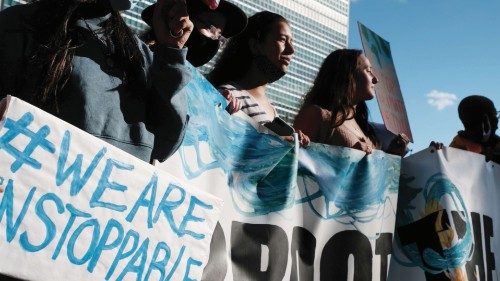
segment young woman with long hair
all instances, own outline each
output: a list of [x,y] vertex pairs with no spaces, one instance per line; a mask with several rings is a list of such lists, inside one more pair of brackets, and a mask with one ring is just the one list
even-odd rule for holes
[[0,98],[10,95],[17,96],[94,135],[148,162],[154,159],[163,160],[176,150],[182,139],[186,120],[186,99],[182,89],[191,78],[189,70],[185,64],[186,51],[183,47],[194,27],[180,1],[160,0],[154,17],[155,29],[160,46],[154,56],[145,44],[141,42],[126,25],[118,10],[130,8],[130,0],[39,0],[29,4],[14,6],[0,12]]
[[[378,81],[372,70],[369,60],[364,56],[360,50],[346,49],[340,49],[331,53],[324,61],[316,77],[312,87],[305,97],[304,102],[294,122],[294,127],[301,130],[314,142],[322,143],[358,149],[370,153],[375,149],[380,149],[381,146],[373,127],[368,120],[369,115],[366,101],[374,98],[375,92],[375,85]],[[409,140],[405,135],[400,134],[392,142],[387,152],[399,155],[403,155]]]
[[[261,124],[272,122],[278,115],[276,110],[266,95],[267,84],[273,83],[285,75],[293,57],[294,50],[292,42],[293,38],[289,22],[281,15],[267,11],[261,11],[248,18],[248,24],[245,30],[237,36],[230,39],[220,58],[216,63],[214,68],[207,76],[208,80],[214,85],[229,102],[227,110],[231,114],[240,110]],[[301,144],[306,145],[309,141],[304,139],[302,133],[298,131]]]

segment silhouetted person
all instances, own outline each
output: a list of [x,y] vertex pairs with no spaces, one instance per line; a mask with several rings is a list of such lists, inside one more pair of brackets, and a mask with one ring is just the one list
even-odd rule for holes
[[458,115],[464,127],[464,130],[459,131],[450,144],[450,147],[457,148],[485,155],[487,161],[492,160],[500,164],[500,137],[496,133],[498,126],[498,113],[492,101],[486,97],[478,95],[473,95],[464,98],[460,103],[458,107]]

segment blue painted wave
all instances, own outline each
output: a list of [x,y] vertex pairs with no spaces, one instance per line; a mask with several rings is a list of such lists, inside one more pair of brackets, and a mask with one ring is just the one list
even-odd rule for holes
[[[435,274],[445,271],[463,266],[471,257],[473,253],[473,242],[471,224],[468,214],[467,208],[459,191],[453,183],[443,173],[437,173],[428,179],[423,190],[416,189],[402,185],[402,189],[409,189],[408,193],[414,193],[407,196],[400,196],[400,201],[398,204],[398,210],[397,227],[408,225],[422,218],[419,217],[415,218],[411,212],[416,209],[412,204],[414,199],[421,195],[423,198],[426,207],[431,204],[433,205],[437,202],[442,203],[445,196],[450,199],[440,209],[450,213],[454,210],[465,223],[465,233],[460,237],[455,237],[454,243],[449,247],[443,246],[441,253],[429,248],[420,251],[415,243],[405,245],[401,245],[401,241],[398,236],[396,240],[399,243],[401,248],[411,262],[404,262],[398,259],[398,262],[406,266],[417,266],[428,272]],[[406,186],[412,179],[402,180]],[[454,236],[460,236],[455,231]]]
[[[356,160],[346,154],[341,158],[331,146],[314,145],[305,151],[323,167],[321,174],[316,174],[305,167],[298,168],[298,147],[286,142],[275,136],[259,133],[248,121],[235,117],[231,117],[224,109],[228,103],[197,71],[193,70],[193,79],[187,87],[190,120],[180,153],[184,168],[185,174],[188,179],[196,178],[206,171],[219,168],[227,174],[235,209],[245,216],[258,216],[285,209],[297,204],[305,203],[315,198],[324,197],[325,201],[332,202],[341,210],[336,216],[357,214],[373,207],[378,207],[386,201],[386,192],[397,192],[399,171],[399,157],[389,158],[381,152]],[[314,180],[320,187],[320,192],[307,197],[297,199],[299,193],[297,189],[297,170],[300,175]],[[182,148],[195,147],[197,168],[195,170],[190,168]],[[201,149],[199,145],[203,142],[208,142],[213,161],[206,164],[201,158]]]
[[[385,203],[390,193],[396,193],[398,189],[400,165],[400,158],[388,155],[380,151],[375,151],[370,155],[366,156],[362,153],[348,149],[319,144],[313,144],[307,150],[301,150],[298,173],[300,177],[306,178],[316,183],[319,189],[314,193],[307,191],[304,198],[299,199],[300,202],[312,201],[323,195],[327,204],[334,204],[336,212],[332,213],[328,212],[322,215],[322,210],[314,210],[317,214],[327,219],[335,219],[346,215],[359,222],[372,220],[378,216],[376,210]],[[361,214],[369,210],[373,210],[372,215]],[[317,208],[310,204],[313,209]]]
[[[297,159],[294,146],[275,136],[260,133],[249,123],[239,118],[231,117],[224,109],[227,104],[226,100],[202,77],[195,71],[193,80],[188,86],[188,97],[190,121],[184,141],[182,146],[194,146],[198,159],[197,159],[199,170],[191,171],[182,152],[185,173],[188,178],[195,178],[207,170],[220,168],[229,175],[229,185],[236,201],[246,206],[235,205],[242,213],[249,216],[266,214],[270,212],[281,210],[292,206],[296,177]],[[210,163],[203,163],[200,156],[200,146],[201,141],[209,143],[212,156],[215,160]]]

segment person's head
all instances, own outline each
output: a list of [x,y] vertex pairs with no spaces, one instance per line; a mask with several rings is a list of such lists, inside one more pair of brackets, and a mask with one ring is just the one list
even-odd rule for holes
[[282,77],[286,72],[291,61],[294,51],[292,44],[292,35],[289,23],[284,17],[278,14],[267,11],[261,11],[248,18],[248,24],[244,31],[230,40],[216,64],[213,70],[207,75],[210,82],[215,85],[220,85],[226,82],[238,80],[246,74],[253,68],[262,74],[266,83],[270,83]]
[[328,55],[323,62],[316,77],[312,87],[306,95],[304,99],[303,107],[309,105],[317,105],[332,112],[332,116],[337,116],[331,121],[335,127],[340,125],[346,120],[354,117],[358,124],[369,137],[375,139],[371,134],[371,129],[368,122],[368,110],[365,101],[374,98],[375,92],[374,86],[378,81],[372,71],[371,65],[368,59],[363,54],[361,50],[351,49],[338,49]]
[[[194,29],[186,43],[188,50],[187,59],[192,65],[197,67],[203,65],[212,59],[218,51],[219,47],[223,45],[227,39],[234,36],[244,30],[247,23],[247,17],[243,11],[235,5],[224,0],[220,1],[218,6],[215,10],[210,8],[201,0],[187,0],[186,3],[189,16],[194,25]],[[156,5],[154,4],[145,9],[141,14],[142,19],[152,28],[152,18],[154,9]],[[155,39],[154,32],[152,29],[145,33],[142,37],[147,43],[154,43]]]
[[466,132],[477,141],[482,142],[486,142],[495,135],[495,133],[498,128],[498,120],[496,108],[491,100],[486,97],[478,95],[473,95],[466,97],[459,103],[458,110],[459,117],[464,126]]
[[312,87],[307,94],[304,101],[304,105],[314,104],[326,109],[334,110],[347,110],[354,107],[359,103],[373,98],[375,93],[374,85],[378,82],[377,78],[373,75],[370,62],[363,54],[361,50],[349,49],[338,49],[328,55],[323,62],[316,77]]

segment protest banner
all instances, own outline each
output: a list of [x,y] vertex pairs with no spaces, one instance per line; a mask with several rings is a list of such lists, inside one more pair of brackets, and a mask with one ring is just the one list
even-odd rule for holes
[[5,109],[0,125],[0,273],[28,280],[200,280],[203,269],[207,262],[210,243],[222,206],[222,200],[190,186],[185,182],[142,161],[16,98],[6,97],[0,107],[0,112]]
[[411,131],[403,98],[400,87],[391,53],[390,44],[385,40],[374,32],[359,22],[358,23],[359,31],[365,55],[371,62],[374,73],[378,80],[376,87],[376,96],[384,123],[388,130],[396,134],[405,133],[413,143],[413,137]]
[[194,71],[192,81],[188,86],[188,99],[190,120],[184,141],[179,151],[165,162],[158,165],[161,169],[188,180],[196,186],[225,200],[223,214],[213,236],[209,262],[204,271],[203,280],[386,280],[394,227],[400,164],[400,157],[377,151],[368,156],[361,151],[313,143],[308,149],[299,149],[297,144],[285,142],[276,136],[259,133],[250,120],[230,115],[224,110],[227,101],[202,77]]
[[494,257],[500,246],[500,241],[497,237],[500,229],[497,217],[500,213],[499,201],[500,173],[499,165],[492,162],[485,162],[484,156],[467,151],[451,148],[445,148],[433,153],[433,149],[425,150],[406,158],[402,161],[397,220],[389,280],[427,281],[460,281],[499,280],[498,271],[500,259]]

